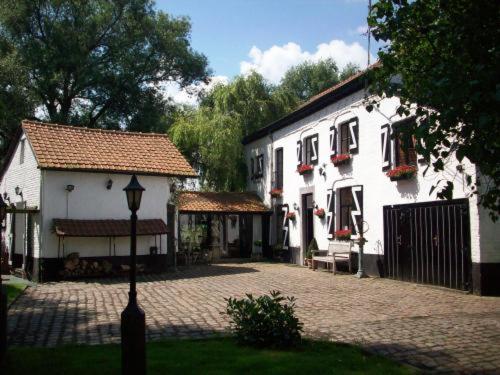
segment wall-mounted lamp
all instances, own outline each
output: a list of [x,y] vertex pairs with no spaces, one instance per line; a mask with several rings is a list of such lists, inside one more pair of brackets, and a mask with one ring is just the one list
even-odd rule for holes
[[67,185],[65,190],[68,192],[72,192],[74,190],[75,186],[71,184],[69,184]]
[[323,163],[321,167],[320,167],[318,171],[321,176],[326,176],[326,167],[327,167],[326,163]]
[[4,201],[6,201],[10,203],[10,198],[7,193],[8,192],[4,192],[3,195]]
[[23,194],[22,189],[18,186],[16,186],[15,189],[15,194],[19,196],[22,196]]
[[113,183],[112,179],[109,179],[106,183],[106,188],[107,190],[111,190]]
[[293,209],[296,211],[300,210],[299,209],[299,207],[297,203],[293,203]]

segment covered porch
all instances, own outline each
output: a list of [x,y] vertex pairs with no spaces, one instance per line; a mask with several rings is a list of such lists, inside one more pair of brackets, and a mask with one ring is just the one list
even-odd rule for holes
[[263,203],[256,193],[240,192],[180,192],[178,202],[178,228],[179,248],[177,259],[178,263],[183,264],[219,261],[226,259],[258,259],[271,256],[269,245],[269,220],[272,212]]

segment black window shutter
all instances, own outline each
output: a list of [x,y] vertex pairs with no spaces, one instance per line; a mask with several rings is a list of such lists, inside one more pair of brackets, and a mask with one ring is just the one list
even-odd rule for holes
[[351,186],[352,198],[352,208],[351,212],[352,218],[352,234],[356,236],[361,228],[362,231],[363,215],[363,186],[361,185]]
[[329,138],[330,144],[330,155],[332,156],[336,156],[337,154],[337,130],[335,126],[331,126],[333,127],[330,127],[330,134]]
[[333,189],[329,189],[327,192],[327,215],[326,213],[327,218],[328,238],[332,239],[334,238],[335,226],[334,217],[335,219],[335,195]]
[[391,151],[390,128],[390,124],[386,124],[381,127],[381,140],[382,162],[382,170],[385,171],[391,168]]
[[297,142],[297,147],[296,151],[297,155],[297,165],[299,165],[299,167],[302,163],[302,141],[300,140],[298,141]]
[[254,158],[252,158],[250,159],[251,167],[251,176],[250,174],[251,179],[254,179],[255,175],[255,162]]
[[258,177],[263,177],[264,171],[264,154],[260,154],[257,158],[257,163],[258,163],[257,167],[258,171]]
[[289,243],[289,223],[290,219],[287,216],[289,212],[289,208],[288,204],[285,204],[281,206],[284,214],[283,217],[283,223],[282,228],[283,234],[282,239],[283,237],[283,249],[288,249]]
[[318,138],[318,134],[316,134],[311,136],[311,151],[310,149],[311,154],[310,158],[311,162],[311,164],[315,165],[318,164],[319,158],[319,150],[318,145],[319,143]]
[[350,153],[355,154],[359,152],[359,125],[358,118],[355,118],[349,121],[350,141],[349,149]]

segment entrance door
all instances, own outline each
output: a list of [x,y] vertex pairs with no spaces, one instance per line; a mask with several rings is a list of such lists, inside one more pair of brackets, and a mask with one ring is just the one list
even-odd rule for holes
[[174,266],[175,264],[175,209],[175,205],[167,204],[167,223],[169,230],[167,237],[167,266]]
[[240,257],[245,258],[249,258],[251,255],[253,244],[253,215],[240,215],[239,235],[240,241]]
[[302,195],[302,215],[303,217],[302,222],[304,246],[304,253],[314,237],[314,216],[313,211],[314,213],[313,200],[313,194],[311,193]]
[[471,267],[470,244],[470,232],[468,203],[466,199],[458,200],[389,206],[384,206],[384,256],[386,275],[391,278],[419,283],[424,283],[465,290],[470,289],[470,273]]

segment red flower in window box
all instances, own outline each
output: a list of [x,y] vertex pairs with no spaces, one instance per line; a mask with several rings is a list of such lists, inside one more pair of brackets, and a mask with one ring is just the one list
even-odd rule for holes
[[415,176],[417,170],[415,166],[406,165],[402,165],[390,170],[385,174],[391,179],[391,181],[410,179]]
[[334,166],[338,166],[347,164],[351,159],[352,158],[350,154],[339,154],[331,157],[331,162],[332,162]]
[[312,165],[306,164],[302,164],[298,166],[297,171],[300,175],[310,174],[314,170],[314,166]]
[[339,230],[335,231],[335,238],[340,241],[349,241],[351,238],[352,231],[349,229],[345,229],[343,230]]
[[286,214],[286,218],[292,221],[295,221],[296,217],[296,216],[295,212],[289,212]]
[[321,219],[325,217],[325,210],[323,208],[319,208],[314,211],[314,215],[315,215],[320,218],[321,218]]
[[270,191],[270,194],[272,198],[277,198],[282,196],[283,190],[281,189],[275,188]]

